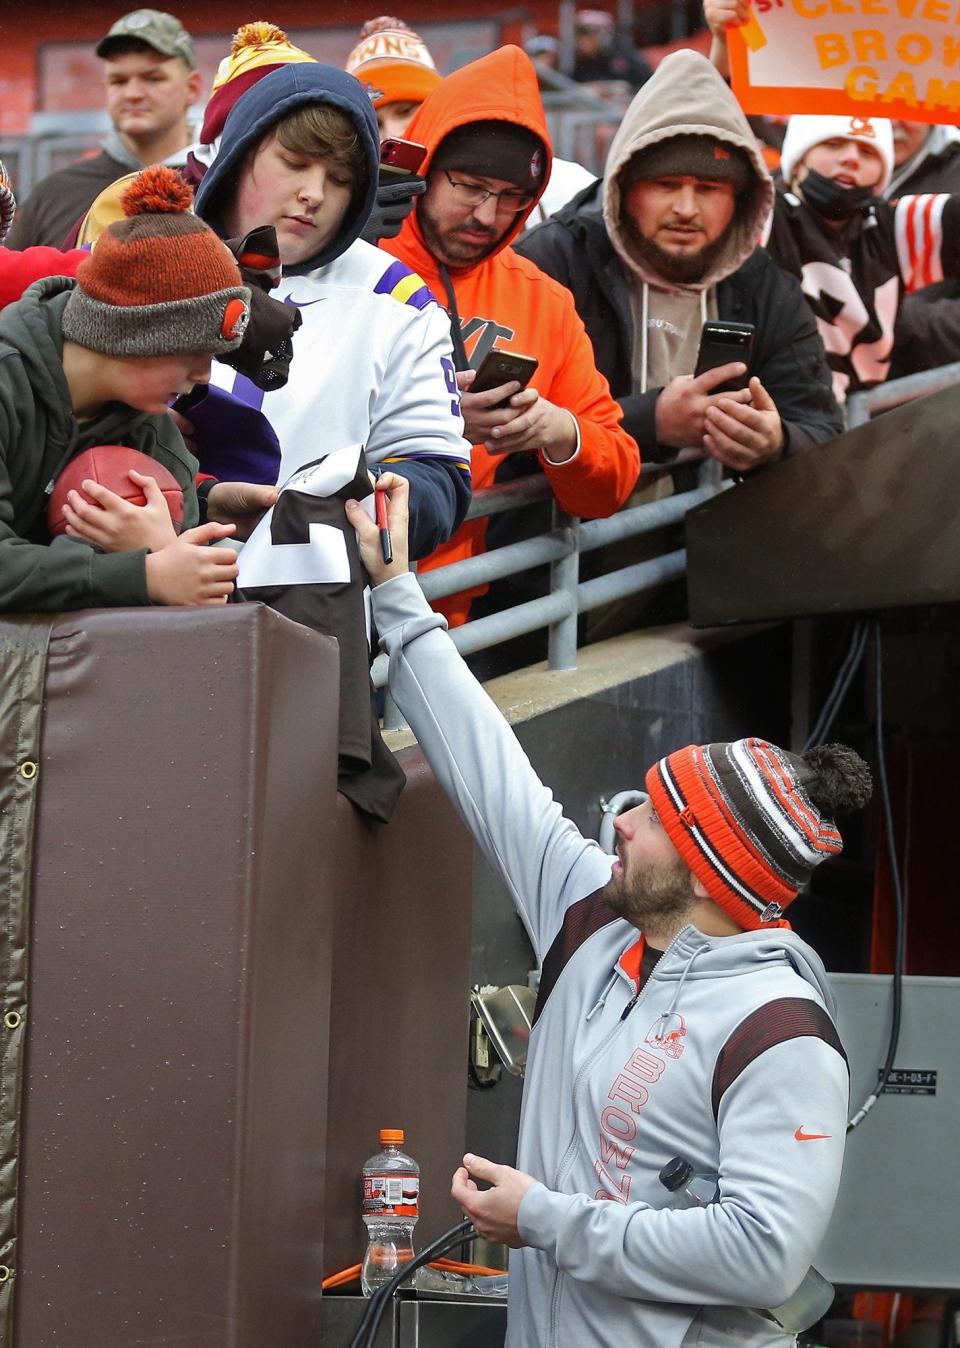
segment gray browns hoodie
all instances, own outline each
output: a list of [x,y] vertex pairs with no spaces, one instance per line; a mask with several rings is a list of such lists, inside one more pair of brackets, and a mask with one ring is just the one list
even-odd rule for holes
[[[633,100],[611,144],[604,172],[603,217],[612,243],[633,282],[631,292],[637,342],[633,362],[633,394],[666,385],[674,376],[693,373],[702,321],[717,314],[712,289],[744,263],[760,242],[763,229],[775,201],[773,184],[753,134],[738,103],[715,67],[698,53],[684,49],[667,56]],[[642,258],[621,225],[621,173],[632,157],[657,143],[681,135],[710,135],[745,152],[756,172],[752,187],[739,197],[728,245],[699,283],[683,284],[666,281]]]
[[[837,1044],[815,1034],[759,1046],[777,1018],[768,1006],[789,1000],[826,1022],[833,1005],[822,964],[814,952],[789,930],[758,931],[714,939],[687,925],[667,948],[639,996],[621,961],[639,935],[628,922],[608,917],[563,966],[531,1035],[516,1164],[539,1181],[522,1197],[518,1225],[525,1247],[511,1254],[508,1348],[734,1348],[769,1348],[794,1342],[752,1308],[778,1306],[799,1287],[827,1228],[839,1182],[848,1105],[848,1068]],[[571,909],[582,909],[610,877],[612,859],[575,827],[539,779],[502,716],[469,671],[408,573],[373,589],[373,617],[390,660],[389,686],[439,780],[510,894],[541,961]],[[684,1212],[669,1206],[658,1171],[679,1154],[718,1190],[717,1201]],[[763,1024],[747,1051],[733,1035],[752,1014]]]

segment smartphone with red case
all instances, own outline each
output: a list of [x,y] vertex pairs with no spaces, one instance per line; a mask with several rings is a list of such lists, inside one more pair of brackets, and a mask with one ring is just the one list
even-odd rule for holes
[[426,147],[418,143],[396,138],[388,138],[382,142],[380,152],[380,184],[399,181],[405,178],[416,176],[427,152]]

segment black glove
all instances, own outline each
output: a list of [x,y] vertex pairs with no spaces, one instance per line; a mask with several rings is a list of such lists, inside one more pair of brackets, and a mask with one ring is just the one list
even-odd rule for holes
[[398,182],[381,183],[373,210],[360,235],[362,239],[374,245],[382,238],[393,238],[399,233],[404,221],[413,209],[416,198],[426,191],[426,179],[412,175]]
[[287,382],[290,362],[293,356],[292,336],[303,320],[299,310],[271,297],[269,291],[280,281],[281,263],[274,226],[262,226],[240,239],[224,241],[237,260],[243,281],[251,290],[250,319],[240,347],[217,358],[246,377],[265,392],[282,388]]

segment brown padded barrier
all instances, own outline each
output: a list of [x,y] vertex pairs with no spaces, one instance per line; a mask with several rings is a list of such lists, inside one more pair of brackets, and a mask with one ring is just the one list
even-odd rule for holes
[[254,604],[215,610],[115,610],[62,616],[54,626],[49,655],[36,842],[15,1348],[106,1348],[154,1343],[189,1348],[260,1348],[304,1343],[317,1313],[316,1293],[322,1265],[327,1033],[333,881],[338,666],[335,644]]
[[254,603],[215,610],[113,610],[58,618],[50,645],[38,810],[14,1348],[305,1348],[316,1340],[320,1278],[362,1255],[358,1173],[382,1126],[402,1126],[424,1170],[422,1240],[456,1222],[448,1181],[463,1149],[472,844],[415,749],[401,756],[411,779],[390,826],[369,823],[335,792],[338,669],[335,644]]

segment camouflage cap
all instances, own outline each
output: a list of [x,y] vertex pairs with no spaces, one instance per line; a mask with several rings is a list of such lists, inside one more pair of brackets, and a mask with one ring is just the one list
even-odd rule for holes
[[123,16],[115,22],[96,48],[97,57],[106,58],[122,43],[132,39],[141,41],[164,56],[181,58],[191,70],[197,66],[193,41],[179,20],[171,14],[151,9],[138,9]]

